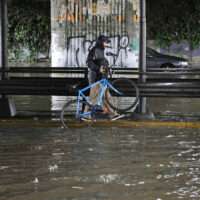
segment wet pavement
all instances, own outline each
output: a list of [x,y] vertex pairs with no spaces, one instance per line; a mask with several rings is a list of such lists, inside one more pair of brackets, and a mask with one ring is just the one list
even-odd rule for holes
[[64,130],[59,127],[55,128],[30,127],[23,128],[0,128],[0,200],[7,200],[108,200],[119,200],[124,199],[129,200],[155,200],[200,199],[200,144],[199,129],[181,128],[148,128],[120,128],[112,127],[108,128],[96,127],[86,127],[84,128]]

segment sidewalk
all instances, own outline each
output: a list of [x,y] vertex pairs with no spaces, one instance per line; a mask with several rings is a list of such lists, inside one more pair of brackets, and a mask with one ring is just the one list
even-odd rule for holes
[[[200,128],[200,119],[199,117],[185,116],[157,116],[153,119],[154,118],[149,118],[149,119],[145,117],[140,119],[135,117],[126,119],[121,119],[114,121],[110,121],[106,119],[102,119],[97,121],[98,122],[84,122],[76,121],[72,120],[70,123],[70,128],[81,128],[89,126],[100,127],[117,127],[121,128],[142,127],[150,128],[161,127],[187,128]],[[22,116],[18,115],[18,116],[11,118],[0,118],[0,128],[7,128],[24,127],[22,128],[29,127],[35,127],[52,128],[50,127],[58,128],[62,128],[61,122],[58,116],[42,115],[34,116],[28,115],[30,116]]]

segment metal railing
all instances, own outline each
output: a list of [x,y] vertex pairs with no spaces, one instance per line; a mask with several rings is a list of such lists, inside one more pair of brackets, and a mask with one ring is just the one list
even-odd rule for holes
[[[5,70],[0,69],[1,74],[3,70],[6,73],[8,78],[0,81],[0,94],[11,95],[59,95],[64,96],[69,95],[75,95],[78,88],[84,87],[87,83],[87,68],[63,68],[41,67],[11,67]],[[140,83],[138,78],[141,73],[136,69],[130,69],[114,68],[113,70],[114,72],[113,79],[119,77],[127,77],[132,79],[137,82],[140,92],[141,96],[146,97],[200,97],[200,69],[196,68],[184,69],[180,69],[176,68],[167,70],[165,69],[152,69],[142,74],[146,76],[146,83]]]

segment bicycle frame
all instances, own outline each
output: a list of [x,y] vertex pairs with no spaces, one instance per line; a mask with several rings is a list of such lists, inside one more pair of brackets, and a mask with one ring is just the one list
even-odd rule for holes
[[89,111],[85,112],[80,110],[83,108],[80,108],[80,101],[85,101],[88,103],[86,104],[92,105],[92,103],[89,97],[87,97],[84,93],[92,88],[93,88],[99,84],[100,86],[99,93],[97,97],[97,101],[95,105],[101,106],[101,107],[103,106],[105,93],[108,87],[109,88],[110,88],[115,92],[120,95],[123,93],[119,92],[116,88],[115,89],[112,85],[106,78],[104,78],[78,91],[77,104],[76,112],[76,116],[77,118],[86,117],[93,114],[94,111]]

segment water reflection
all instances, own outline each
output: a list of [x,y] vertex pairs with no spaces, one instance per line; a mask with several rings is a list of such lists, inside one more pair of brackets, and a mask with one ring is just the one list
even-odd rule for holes
[[[188,119],[191,118],[199,118],[200,114],[199,109],[200,111],[200,102],[198,98],[190,99],[192,98],[148,98],[147,105],[147,109],[155,114],[170,117],[175,120],[179,118],[180,117],[184,118],[185,115]],[[35,112],[59,112],[66,101],[72,98],[73,97],[57,96],[13,96],[14,101],[16,105],[16,108],[18,112],[30,112],[28,111]]]
[[174,129],[168,128],[164,129],[142,128],[130,129],[108,128],[100,128],[88,127],[81,129],[75,129],[64,131],[59,128],[55,129],[39,128],[18,128],[14,130],[12,128],[0,129],[0,200],[31,200],[35,199],[48,200],[62,200],[66,199],[81,200],[95,200],[111,199],[116,200],[126,199],[155,200],[200,199],[200,171],[199,167],[200,161],[200,142],[198,129]]

